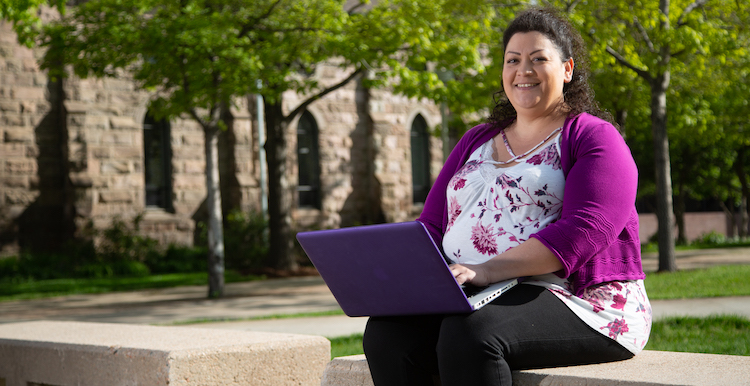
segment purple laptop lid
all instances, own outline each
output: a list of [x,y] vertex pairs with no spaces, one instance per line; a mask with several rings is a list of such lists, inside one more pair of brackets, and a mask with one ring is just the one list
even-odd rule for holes
[[471,312],[472,308],[450,272],[440,252],[422,223],[414,221],[401,223],[373,225],[298,233],[297,238],[343,310],[348,316],[376,316]]

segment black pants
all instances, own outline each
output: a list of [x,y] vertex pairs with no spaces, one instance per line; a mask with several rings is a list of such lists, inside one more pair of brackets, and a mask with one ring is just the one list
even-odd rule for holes
[[458,385],[512,385],[511,370],[606,362],[631,358],[633,354],[611,339],[594,330],[583,322],[551,292],[541,287],[530,285],[519,285],[483,308],[470,314],[387,317],[373,317],[368,320],[363,343],[364,349],[375,385],[434,385],[438,378],[443,386]]

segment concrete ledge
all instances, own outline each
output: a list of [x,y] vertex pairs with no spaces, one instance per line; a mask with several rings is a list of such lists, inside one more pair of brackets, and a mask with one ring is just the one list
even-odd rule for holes
[[326,365],[330,359],[330,342],[324,337],[290,334],[216,330],[195,328],[71,322],[38,321],[22,323],[0,324],[0,385],[17,386],[40,384],[47,386],[89,385],[94,386],[111,385],[318,385]]
[[[703,386],[750,385],[750,357],[740,356],[651,351],[645,351],[632,359],[619,362],[591,365],[519,371],[513,373],[513,386],[575,386],[596,385],[639,386],[688,385]],[[322,379],[321,386],[373,386],[366,360],[364,355],[351,356],[335,358],[327,366]]]

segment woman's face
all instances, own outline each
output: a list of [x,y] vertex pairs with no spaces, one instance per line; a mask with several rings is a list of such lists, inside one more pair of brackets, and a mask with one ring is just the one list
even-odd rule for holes
[[514,34],[508,42],[505,53],[502,77],[504,90],[509,100],[519,115],[539,116],[552,113],[563,101],[563,86],[572,79],[574,63],[572,58],[563,59],[554,43],[540,32],[523,32]]

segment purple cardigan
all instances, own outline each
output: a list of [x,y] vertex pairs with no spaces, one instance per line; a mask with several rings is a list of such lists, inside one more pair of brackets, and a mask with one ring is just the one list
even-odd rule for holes
[[[561,135],[561,156],[562,168],[566,179],[561,217],[555,222],[531,236],[537,239],[552,251],[565,267],[555,274],[569,279],[576,295],[581,295],[586,288],[599,283],[616,280],[635,280],[645,278],[641,263],[638,216],[635,207],[637,183],[637,168],[628,147],[619,132],[609,123],[591,115],[584,113],[566,119]],[[438,245],[442,245],[442,239],[448,220],[446,192],[448,183],[454,174],[462,167],[473,151],[499,133],[502,128],[488,124],[482,124],[471,129],[464,135],[450,154],[426,200],[423,211],[419,219],[428,229]]]

